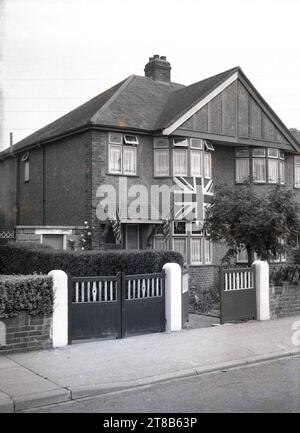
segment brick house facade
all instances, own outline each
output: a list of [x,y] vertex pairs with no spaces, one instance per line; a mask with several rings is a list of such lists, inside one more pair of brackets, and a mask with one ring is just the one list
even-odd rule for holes
[[[261,190],[278,184],[297,191],[300,186],[300,165],[299,146],[295,138],[277,116],[238,67],[188,86],[170,82],[171,67],[165,57],[153,56],[145,67],[145,77],[133,75],[54,122],[0,153],[0,227],[16,227],[17,239],[21,241],[38,242],[51,245],[55,248],[77,248],[86,221],[95,227],[92,233],[92,245],[94,249],[142,249],[155,248],[174,249],[183,253],[187,265],[191,267],[192,281],[213,285],[216,277],[214,266],[218,265],[226,251],[223,245],[210,243],[201,231],[202,219],[215,185],[221,183],[237,189],[248,176]],[[170,237],[166,240],[162,233],[163,222],[172,218],[153,211],[153,201],[138,199],[142,186],[150,193],[150,187],[175,186],[175,178],[199,186],[201,210],[194,222],[187,217],[178,222],[170,222]],[[99,206],[103,197],[98,188],[104,185],[114,188],[120,212],[122,239],[118,245],[111,228],[107,228],[106,220],[98,217]],[[141,216],[131,217],[127,211],[135,200]]]

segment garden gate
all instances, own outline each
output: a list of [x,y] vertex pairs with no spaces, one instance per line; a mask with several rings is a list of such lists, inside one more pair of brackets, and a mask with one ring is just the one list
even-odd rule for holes
[[69,344],[74,340],[98,338],[122,338],[127,336],[155,332],[161,332],[165,330],[165,272],[160,273],[129,275],[119,272],[117,276],[89,277],[77,277],[69,278]]
[[229,321],[247,319],[256,319],[256,300],[255,277],[255,273],[254,268],[241,268],[225,269],[221,267],[221,281],[220,292],[221,314],[221,325]]

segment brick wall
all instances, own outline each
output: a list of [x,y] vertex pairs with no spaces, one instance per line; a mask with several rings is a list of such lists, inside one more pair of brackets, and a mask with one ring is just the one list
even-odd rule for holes
[[212,265],[208,266],[189,267],[188,271],[189,275],[189,292],[190,312],[194,312],[207,314],[217,316],[219,316],[220,305],[219,302],[220,274],[220,267]]
[[13,318],[3,319],[0,322],[0,354],[5,355],[9,353],[14,353],[35,350],[46,349],[52,347],[52,339],[51,335],[52,325],[52,317],[35,317],[31,316],[26,312],[21,312],[18,316]]
[[274,319],[284,317],[292,316],[300,314],[300,286],[290,285],[285,283],[281,286],[270,287],[270,310],[271,318]]

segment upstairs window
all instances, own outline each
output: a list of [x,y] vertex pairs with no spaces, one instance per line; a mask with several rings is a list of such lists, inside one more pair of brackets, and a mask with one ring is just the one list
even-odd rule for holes
[[187,149],[183,149],[181,148],[175,149],[174,147],[173,152],[173,172],[174,176],[186,176],[188,175],[187,170]]
[[265,149],[263,148],[255,148],[252,153],[253,157],[253,181],[256,183],[262,183],[266,182],[266,166]]
[[[258,183],[283,184],[285,183],[285,161],[284,152],[274,148],[256,148],[250,149],[247,147],[235,149],[235,181],[238,183],[242,183],[250,180],[251,178],[254,183]],[[251,166],[251,172],[249,171]]]
[[109,133],[109,173],[113,174],[136,175],[137,169],[137,150],[138,138],[135,136],[127,135],[123,135],[119,133]]
[[30,179],[30,171],[29,156],[29,152],[27,152],[22,155],[21,161],[23,164],[23,178],[24,182],[28,182]]
[[237,183],[241,183],[245,182],[249,180],[250,172],[250,168],[249,149],[247,148],[239,148],[241,149],[236,149],[235,154],[236,157],[235,162],[235,167],[236,181]]
[[164,137],[154,137],[154,176],[169,176],[169,162],[170,158],[169,151],[169,145],[168,138]]

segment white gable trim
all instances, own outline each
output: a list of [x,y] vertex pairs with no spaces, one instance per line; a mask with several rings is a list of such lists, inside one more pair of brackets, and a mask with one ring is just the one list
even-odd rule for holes
[[162,133],[165,135],[169,135],[194,114],[219,94],[226,88],[235,81],[238,77],[238,71],[237,71],[225,81],[221,84],[204,98],[201,100],[190,109],[171,125],[163,130]]

